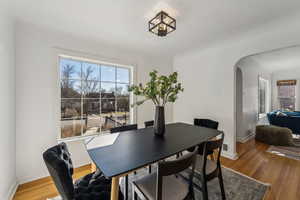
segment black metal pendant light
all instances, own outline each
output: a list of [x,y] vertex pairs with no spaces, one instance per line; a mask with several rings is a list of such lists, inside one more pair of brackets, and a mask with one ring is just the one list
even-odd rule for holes
[[149,21],[149,31],[161,37],[163,37],[172,32],[175,30],[176,30],[176,20],[168,15],[166,12],[162,11],[161,10],[155,17]]

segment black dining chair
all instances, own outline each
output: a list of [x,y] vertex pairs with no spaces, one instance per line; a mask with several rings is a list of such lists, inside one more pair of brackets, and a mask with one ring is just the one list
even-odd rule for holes
[[152,121],[146,121],[144,122],[145,128],[152,127],[154,126],[154,120],[150,120]]
[[137,130],[138,128],[137,124],[132,124],[128,125],[124,125],[116,127],[110,129],[110,133],[125,132],[123,131]]
[[[203,199],[204,200],[208,200],[208,192],[207,183],[215,178],[219,179],[220,190],[221,189],[222,200],[226,199],[223,180],[220,159],[224,137],[224,133],[221,133],[221,138],[216,140],[204,142],[203,145],[204,143],[203,155],[197,155],[197,161],[195,169],[196,173],[197,171],[195,178],[199,179],[201,183],[201,186],[195,184],[198,189],[202,191]],[[209,156],[209,152],[214,151],[214,150],[218,150],[218,155],[216,161],[209,160],[207,157]]]
[[[195,118],[194,120],[194,124],[195,126],[199,126],[207,128],[216,129],[217,131],[219,124],[219,122],[209,119],[203,119]],[[199,152],[198,152],[201,156],[203,153],[203,148],[204,148],[203,144],[200,144],[199,147]],[[213,154],[215,153],[213,151],[209,151],[208,154],[209,154],[211,159],[213,160],[214,158]],[[194,147],[187,149],[188,151],[192,152],[194,149]]]
[[[186,154],[178,159],[170,161],[159,161],[158,166],[157,172],[150,175],[145,176],[140,179],[136,180],[132,183],[133,193],[133,199],[136,200],[138,196],[142,199],[155,200],[179,200],[194,199],[194,191],[193,186],[194,170],[196,161],[197,147],[193,152]],[[189,175],[188,181],[175,175],[189,168],[190,166],[191,168]]]
[[[117,127],[115,127],[110,129],[110,133],[125,132],[123,131],[137,130],[138,128],[137,124],[131,124],[129,125],[125,125]],[[128,175],[125,176],[124,191],[125,195],[125,200],[128,200],[128,184],[129,180],[128,179]],[[136,174],[136,172],[133,173]]]
[[219,122],[209,119],[203,119],[195,118],[194,121],[194,125],[199,126],[205,127],[207,128],[218,129],[219,123]]
[[[106,200],[110,200],[110,195],[111,179],[107,179],[100,170],[89,174],[79,179],[73,183],[73,179],[72,176],[74,171],[72,161],[67,147],[65,143],[61,143],[51,148],[50,148],[43,153],[43,157],[44,161],[53,180],[55,185],[63,200],[97,200],[101,199]],[[119,196],[119,200],[123,199],[123,195],[120,191]]]

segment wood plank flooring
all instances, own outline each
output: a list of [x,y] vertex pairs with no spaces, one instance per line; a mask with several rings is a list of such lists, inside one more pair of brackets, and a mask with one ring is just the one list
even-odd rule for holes
[[[13,199],[14,200],[46,200],[47,198],[51,198],[56,196],[59,194],[58,193],[55,186],[50,177],[46,177],[32,182],[23,184],[19,186]],[[90,165],[86,165],[81,167],[74,170],[74,179],[77,179],[91,172],[91,167]]]
[[[268,145],[251,140],[244,144],[238,143],[237,148],[239,156],[239,159],[234,161],[226,158],[222,158],[222,164],[225,166],[233,169],[263,182],[269,183],[272,185],[270,190],[267,194],[265,200],[300,200],[300,161],[298,161],[281,157],[265,152],[268,147]],[[14,200],[44,200],[47,198],[57,196],[57,191],[50,177],[47,177],[39,180],[24,184],[19,186],[15,195]],[[91,172],[91,167],[88,165],[77,169],[76,168],[74,177],[75,179]]]
[[269,146],[265,144],[257,142],[253,139],[244,144],[238,143],[237,148],[239,156],[239,159],[234,161],[230,160],[231,159],[222,158],[222,164],[227,167],[231,168],[255,179],[266,183],[270,183],[271,185],[270,191],[266,194],[265,200],[300,200],[300,161],[290,159],[272,154],[266,152]]

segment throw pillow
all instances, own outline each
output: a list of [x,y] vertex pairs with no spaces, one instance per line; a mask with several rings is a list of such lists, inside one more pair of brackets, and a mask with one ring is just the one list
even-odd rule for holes
[[288,116],[288,115],[280,111],[279,111],[275,114],[278,116]]

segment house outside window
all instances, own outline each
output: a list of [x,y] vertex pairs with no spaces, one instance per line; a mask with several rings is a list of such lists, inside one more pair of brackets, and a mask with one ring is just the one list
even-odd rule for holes
[[297,81],[295,80],[280,80],[278,81],[277,82],[278,96],[279,108],[280,110],[291,111],[295,111],[296,97],[296,85]]
[[92,62],[73,58],[66,56],[60,56],[59,59],[61,98],[61,132],[60,137],[61,139],[65,138],[85,136],[108,133],[111,128],[131,123],[132,119],[130,104],[131,104],[131,99],[128,91],[128,87],[131,83],[132,78],[131,73],[132,68],[122,66],[107,64],[99,62]]

